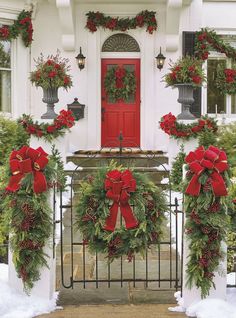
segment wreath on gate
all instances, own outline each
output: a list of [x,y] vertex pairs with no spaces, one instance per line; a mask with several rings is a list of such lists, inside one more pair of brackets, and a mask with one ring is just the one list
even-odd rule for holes
[[126,69],[119,67],[113,67],[106,71],[107,72],[105,76],[104,83],[105,91],[107,95],[111,100],[112,102],[116,102],[118,100],[122,99],[127,102],[131,94],[135,93],[136,89],[136,80],[134,72],[126,70]]
[[[145,251],[150,245],[159,243],[163,233],[162,226],[165,219],[164,211],[167,211],[167,207],[165,195],[149,180],[141,174],[125,168],[121,166],[117,167],[115,163],[111,162],[110,166],[106,168],[102,168],[95,176],[90,176],[81,182],[78,202],[76,206],[76,221],[75,226],[82,234],[84,244],[87,244],[91,253],[98,252],[106,254],[109,262],[126,254],[128,260],[131,261],[135,253],[140,253],[144,255]],[[122,216],[119,226],[116,226],[119,208]]]

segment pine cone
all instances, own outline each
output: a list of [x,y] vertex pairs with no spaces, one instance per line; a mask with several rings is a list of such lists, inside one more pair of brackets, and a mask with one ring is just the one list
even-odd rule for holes
[[205,226],[201,227],[201,229],[202,233],[207,234],[208,234],[212,231],[211,230],[209,227]]
[[206,192],[208,192],[212,190],[212,179],[210,178],[209,177],[203,187],[203,191]]
[[209,208],[209,212],[215,213],[219,211],[221,207],[220,203],[215,201]]

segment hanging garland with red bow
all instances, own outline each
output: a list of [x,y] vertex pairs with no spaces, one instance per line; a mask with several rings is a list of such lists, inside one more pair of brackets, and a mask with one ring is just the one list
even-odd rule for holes
[[134,72],[132,72],[120,67],[113,67],[109,69],[108,69],[104,79],[104,82],[105,92],[108,98],[108,102],[110,102],[114,103],[120,100],[126,101],[127,102],[132,94],[135,94],[136,90],[136,80]]
[[53,121],[51,124],[47,123],[39,123],[38,121],[34,122],[32,118],[32,116],[24,114],[18,119],[18,123],[23,126],[23,127],[29,135],[33,135],[37,137],[38,138],[42,138],[47,141],[50,142],[55,139],[59,137],[64,135],[66,132],[68,130],[75,125],[75,119],[72,112],[71,111],[61,110],[59,114]]
[[145,10],[136,15],[134,18],[115,18],[110,16],[106,16],[102,13],[97,11],[96,13],[91,11],[86,14],[87,18],[86,28],[92,33],[96,32],[98,27],[102,27],[102,28],[111,30],[112,31],[120,31],[124,32],[130,29],[134,29],[139,28],[146,27],[146,31],[150,34],[157,30],[157,21],[155,16],[156,12],[152,11]]
[[188,154],[185,159],[188,169],[186,176],[185,199],[185,208],[186,218],[185,231],[189,244],[189,259],[186,270],[187,276],[187,285],[190,289],[194,286],[200,289],[202,298],[207,297],[211,288],[214,287],[214,274],[219,268],[221,260],[223,260],[225,256],[222,250],[222,241],[225,241],[229,222],[226,210],[227,190],[229,184],[227,156],[225,152],[211,145],[206,151],[202,146],[196,150]]
[[[167,209],[165,197],[156,186],[142,175],[133,171],[119,167],[113,162],[108,168],[101,169],[94,177],[90,177],[81,183],[81,189],[79,194],[79,198],[76,210],[77,219],[76,224],[77,229],[82,233],[85,243],[91,252],[100,252],[105,254],[109,262],[124,255],[131,261],[135,253],[144,253],[147,248],[152,244],[158,244],[162,235],[162,225],[165,219],[164,213]],[[120,210],[121,217],[117,216]]]
[[31,17],[31,12],[23,10],[18,16],[17,20],[14,21],[12,25],[2,25],[0,28],[0,40],[5,41],[11,41],[12,39],[16,39],[20,34],[26,47],[30,46],[33,40],[33,29]]
[[179,123],[177,120],[176,116],[175,116],[170,112],[162,117],[160,123],[160,128],[166,133],[170,136],[176,139],[188,139],[193,138],[198,136],[198,134],[204,131],[208,131],[217,132],[217,124],[215,120],[214,119],[207,116],[203,116],[196,122],[189,124]]
[[[13,255],[13,261],[19,278],[21,278],[26,292],[29,293],[35,282],[40,279],[40,268],[47,265],[47,256],[44,251],[44,248],[49,241],[52,233],[52,212],[49,203],[49,190],[53,187],[58,185],[58,179],[62,180],[63,171],[59,170],[58,166],[61,169],[60,157],[57,151],[53,149],[53,155],[49,156],[41,147],[34,149],[28,146],[24,146],[17,151],[15,150],[11,153],[9,161],[9,171],[5,173],[10,175],[1,204],[9,227],[10,239],[10,243]],[[65,184],[59,184],[63,188]]]

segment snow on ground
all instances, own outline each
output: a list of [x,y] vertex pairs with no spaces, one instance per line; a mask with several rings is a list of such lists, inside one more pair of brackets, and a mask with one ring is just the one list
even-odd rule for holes
[[[227,300],[225,301],[221,299],[205,299],[198,302],[188,307],[185,314],[189,317],[204,318],[236,318],[236,288],[227,288]],[[168,307],[169,311],[176,312],[185,312],[184,303],[184,299],[180,297],[180,292],[176,292],[175,295],[178,306],[174,307]]]
[[166,164],[162,164],[160,165],[155,167],[157,171],[170,171],[170,166],[169,165],[165,163]]
[[169,178],[163,178],[160,183],[163,184],[169,184]]
[[59,309],[56,305],[56,300],[59,293],[55,293],[55,294],[52,300],[48,301],[44,299],[34,296],[27,296],[26,294],[17,292],[8,285],[8,265],[0,264],[0,318],[31,318],[45,313],[49,313],[57,309]]

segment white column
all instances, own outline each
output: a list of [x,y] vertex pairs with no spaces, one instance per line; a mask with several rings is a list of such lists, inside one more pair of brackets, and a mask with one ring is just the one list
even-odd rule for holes
[[60,137],[57,138],[50,143],[41,138],[38,139],[38,138],[33,135],[31,135],[30,142],[30,147],[37,149],[38,147],[42,147],[44,151],[50,155],[51,153],[52,145],[55,145],[55,148],[60,152],[63,162],[66,163],[66,157],[68,152],[69,144],[69,140],[68,136],[69,132],[66,132],[64,136]]
[[[183,292],[184,306],[186,309],[191,305],[200,301],[201,300],[201,296],[200,289],[198,289],[194,286],[191,290],[186,287],[187,276],[186,273],[187,264],[189,259],[188,258],[189,250],[186,235],[184,235],[184,244],[183,267]],[[214,298],[226,300],[226,296],[227,276],[227,260],[225,256],[225,260],[220,263],[219,269],[220,275],[218,272],[214,272],[215,277],[214,278],[215,289],[212,287],[210,290],[209,296],[206,298]],[[227,248],[225,244],[222,244],[222,247],[226,253],[227,249]]]
[[[30,295],[40,297],[50,301],[53,297],[55,291],[56,277],[56,257],[53,258],[52,236],[50,240],[44,249],[44,253],[48,255],[47,260],[48,268],[44,267],[40,269],[40,280],[36,282],[33,288],[30,293]],[[9,266],[8,272],[9,281],[9,285],[14,289],[23,294],[23,284],[21,279],[17,277],[17,275],[14,264],[12,259],[13,255],[9,247],[9,258],[8,262]],[[50,194],[49,203],[52,208],[53,204],[52,199],[54,198]]]

